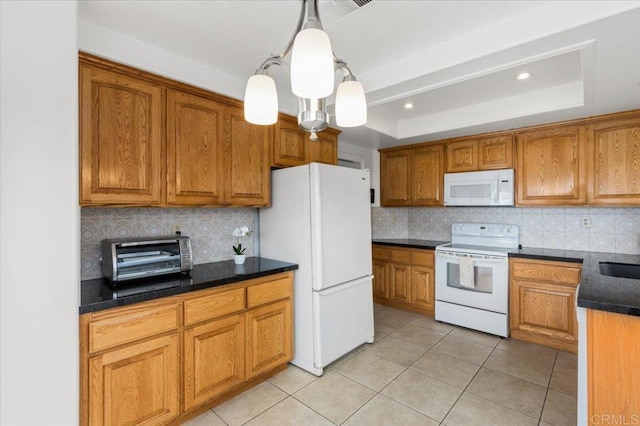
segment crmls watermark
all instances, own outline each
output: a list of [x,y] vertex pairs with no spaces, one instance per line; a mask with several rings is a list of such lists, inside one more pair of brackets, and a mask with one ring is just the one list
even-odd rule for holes
[[640,414],[633,414],[629,415],[623,414],[618,415],[610,414],[596,414],[591,417],[591,424],[594,425],[640,425]]

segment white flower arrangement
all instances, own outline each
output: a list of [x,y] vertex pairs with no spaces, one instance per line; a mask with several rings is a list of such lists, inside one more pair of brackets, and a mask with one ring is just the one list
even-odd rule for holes
[[242,226],[244,227],[237,228],[233,231],[232,235],[237,238],[237,246],[232,246],[233,250],[236,255],[243,255],[247,247],[243,247],[240,242],[240,238],[243,237],[249,236],[254,232],[246,226]]

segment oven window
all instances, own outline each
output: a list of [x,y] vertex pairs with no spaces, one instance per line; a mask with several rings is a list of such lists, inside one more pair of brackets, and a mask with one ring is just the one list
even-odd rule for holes
[[493,293],[493,274],[494,268],[491,267],[479,266],[474,265],[474,288],[464,287],[460,285],[460,271],[459,264],[448,262],[447,265],[447,286],[450,287],[465,290],[486,293]]

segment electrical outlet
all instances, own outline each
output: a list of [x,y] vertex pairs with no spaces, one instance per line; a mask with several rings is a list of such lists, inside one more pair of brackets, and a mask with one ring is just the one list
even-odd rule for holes
[[180,235],[182,234],[183,229],[181,224],[175,223],[177,224],[173,224],[172,228],[173,234]]
[[397,224],[398,222],[398,220],[397,216],[393,215],[392,218],[392,224]]
[[588,216],[583,216],[581,220],[582,227],[585,228],[589,228],[590,226],[590,217]]

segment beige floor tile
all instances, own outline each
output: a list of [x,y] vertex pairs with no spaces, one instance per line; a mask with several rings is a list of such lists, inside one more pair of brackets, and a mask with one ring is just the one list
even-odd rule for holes
[[484,426],[488,425],[495,426],[536,426],[538,423],[537,418],[533,418],[517,411],[465,392],[456,403],[444,420],[442,424],[448,426]]
[[264,382],[244,392],[236,397],[217,406],[213,410],[224,422],[231,426],[240,425],[245,423],[279,402],[286,398],[287,394],[282,391],[268,382]]
[[492,347],[494,347],[502,340],[500,337],[493,335],[474,330],[463,328],[455,328],[449,335],[470,340],[476,343],[478,343]]
[[374,331],[378,327],[382,327],[386,329],[390,329],[394,331],[403,327],[407,324],[405,321],[400,321],[389,318],[383,315],[379,316],[374,316]]
[[572,369],[577,370],[578,366],[578,362],[577,355],[575,354],[563,351],[559,351],[556,360],[556,365],[563,367]]
[[430,348],[447,335],[446,334],[414,325],[409,324],[399,329],[390,335],[392,337],[420,346],[427,348]]
[[343,422],[359,409],[375,395],[375,392],[335,372],[330,372],[294,394],[294,397],[309,407],[334,423],[339,424]]
[[291,396],[258,416],[245,425],[256,426],[260,425],[265,426],[297,426],[301,425],[310,426],[330,426],[334,424]]
[[296,392],[305,386],[317,379],[318,377],[289,363],[287,370],[284,371],[269,379],[269,382],[290,395]]
[[471,393],[496,403],[518,411],[531,417],[539,418],[544,402],[546,392],[546,388],[521,379],[485,368],[481,368],[478,373],[467,388],[467,392]]
[[409,407],[410,407],[431,418],[440,421],[442,420],[456,401],[462,392],[461,390],[432,378],[407,370],[390,384],[382,390],[382,394]]
[[577,422],[577,399],[569,395],[559,392],[553,390],[549,390],[545,402],[541,420],[556,426],[574,426]]
[[390,336],[389,336],[370,346],[365,349],[370,354],[377,357],[382,358],[404,367],[408,367],[427,351],[427,349]]
[[209,410],[197,417],[189,420],[181,425],[183,426],[226,426],[226,423],[219,418],[213,411]]
[[549,388],[572,396],[577,398],[577,370],[563,367],[556,365],[553,371]]
[[485,367],[526,380],[541,386],[547,387],[553,370],[553,365],[542,360],[517,353],[517,354],[499,349],[495,349],[484,364]]
[[469,340],[448,335],[444,338],[431,349],[434,351],[444,353],[459,359],[473,363],[478,365],[482,365],[492,351],[494,349],[488,346],[473,342]]
[[438,422],[423,415],[405,406],[382,395],[377,395],[343,424],[345,426],[391,426],[395,425],[410,426],[437,426]]
[[425,316],[421,316],[414,320],[409,324],[416,325],[421,327],[430,329],[438,332],[445,333],[445,334],[450,332],[456,328],[455,326],[437,321],[433,318]]
[[339,366],[335,371],[375,391],[379,391],[387,385],[406,369],[404,367],[393,363],[389,361],[372,355],[365,351],[347,361]]
[[420,373],[439,380],[458,388],[464,389],[470,382],[481,366],[465,361],[461,360],[440,352],[430,351],[424,355],[410,367],[410,370]]
[[383,314],[383,317],[388,320],[391,320],[401,322],[405,325],[412,321],[421,316],[420,314],[391,307],[387,307]]
[[518,353],[545,361],[549,363],[554,363],[558,351],[548,347],[511,338],[504,339],[498,344],[497,349]]
[[325,374],[332,371],[336,370],[342,363],[346,362],[352,358],[363,352],[368,348],[373,346],[375,344],[370,344],[366,343],[362,345],[341,357],[330,364],[323,369]]

